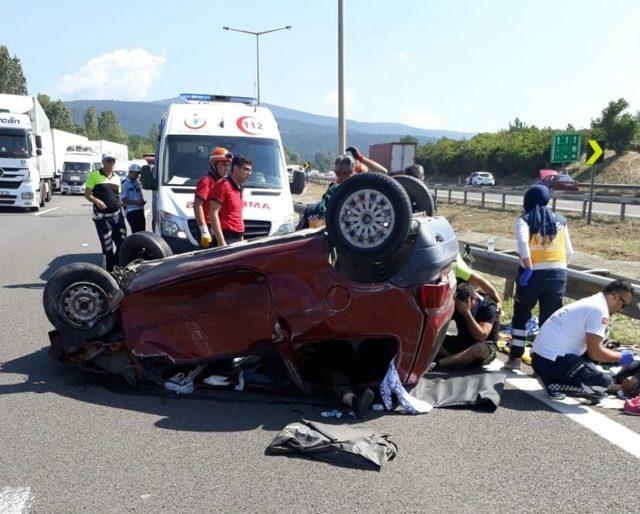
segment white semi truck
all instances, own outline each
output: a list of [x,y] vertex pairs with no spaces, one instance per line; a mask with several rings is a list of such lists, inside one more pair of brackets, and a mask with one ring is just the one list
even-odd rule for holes
[[54,144],[55,180],[56,184],[54,190],[60,190],[64,194],[72,192],[71,187],[78,184],[70,184],[70,177],[75,175],[71,175],[67,172],[75,171],[69,163],[76,162],[74,154],[79,152],[81,156],[80,162],[85,162],[88,155],[90,166],[86,169],[93,168],[94,160],[92,150],[89,146],[89,139],[85,136],[56,129],[52,129],[53,140]]
[[92,147],[94,152],[98,157],[98,161],[100,161],[101,155],[108,152],[112,153],[117,161],[128,161],[128,149],[127,145],[105,140],[89,141]]
[[0,94],[0,206],[15,208],[25,208],[36,211],[52,198],[55,177],[53,139],[48,118],[36,97]]

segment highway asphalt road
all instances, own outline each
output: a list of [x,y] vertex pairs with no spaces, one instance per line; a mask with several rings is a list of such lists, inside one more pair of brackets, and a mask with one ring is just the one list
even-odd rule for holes
[[[592,212],[596,214],[620,216],[620,205],[607,203],[594,203]],[[582,212],[582,201],[576,200],[559,200],[557,202],[556,207],[559,211]],[[640,218],[640,205],[627,205],[625,216],[632,218]],[[486,193],[485,198],[485,202],[491,202],[493,205],[502,203],[502,194]],[[522,196],[513,196],[507,195],[506,200],[506,204],[522,206]],[[481,201],[481,187],[468,192],[468,200]],[[438,200],[441,202],[446,202],[448,197],[448,191],[441,188],[438,192]],[[464,192],[452,191],[452,198],[458,200],[464,198]]]
[[99,262],[99,247],[87,204],[81,197],[55,197],[39,215],[0,211],[0,310],[0,334],[0,512],[129,512],[201,512],[205,511],[296,512],[479,512],[547,511],[637,512],[640,445],[640,419],[616,412],[562,404],[563,414],[521,389],[537,389],[525,376],[511,375],[500,409],[491,414],[469,410],[437,409],[423,416],[381,415],[364,421],[367,426],[390,435],[399,446],[399,455],[379,472],[348,469],[295,458],[264,456],[264,451],[277,432],[287,424],[301,418],[321,420],[318,401],[240,393],[215,393],[207,399],[181,398],[118,387],[50,359],[47,354],[49,324],[42,309],[41,298],[45,281],[61,264],[79,260]]

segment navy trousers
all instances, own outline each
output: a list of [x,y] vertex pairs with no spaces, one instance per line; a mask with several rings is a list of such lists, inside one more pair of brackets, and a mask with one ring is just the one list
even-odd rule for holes
[[116,264],[118,264],[119,256],[119,249],[127,235],[123,212],[119,212],[112,216],[102,216],[98,215],[93,218],[100,241],[102,252],[106,260],[106,267],[107,271],[111,272]]
[[592,391],[602,392],[606,391],[613,381],[611,376],[598,370],[595,365],[584,356],[569,354],[561,357],[557,357],[555,361],[552,361],[534,353],[532,360],[532,368],[546,386],[550,384],[566,385],[581,388],[586,392],[593,392]]
[[538,302],[540,307],[539,326],[543,324],[553,313],[561,307],[566,288],[567,273],[565,269],[547,269],[543,270],[534,270],[526,288],[518,284],[519,275],[516,279],[516,289],[514,301],[514,313],[512,323],[512,341],[510,353],[511,358],[518,358],[523,355],[526,339],[526,323],[531,318],[532,310]]

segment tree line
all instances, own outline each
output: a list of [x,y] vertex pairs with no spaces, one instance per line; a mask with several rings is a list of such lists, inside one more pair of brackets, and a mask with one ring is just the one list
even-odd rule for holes
[[[52,100],[47,94],[38,94],[37,97],[49,120],[51,127],[65,131],[86,136],[89,140],[107,140],[128,145],[130,158],[134,159],[141,158],[144,153],[154,153],[158,134],[157,124],[152,126],[147,136],[133,135],[128,135],[119,123],[116,114],[111,110],[105,110],[98,115],[94,107],[89,107],[84,114],[82,123],[76,124],[72,114],[66,105],[62,100]],[[0,45],[0,93],[22,95],[28,95],[27,82],[19,58],[15,55],[11,56],[6,46]]]
[[595,139],[604,143],[605,148],[613,150],[618,156],[630,149],[640,150],[640,112],[633,114],[628,111],[630,104],[623,98],[609,102],[599,116],[591,121],[590,128],[577,130],[571,124],[562,130],[530,126],[517,118],[506,129],[493,133],[481,133],[468,140],[453,140],[445,138],[418,147],[416,151],[416,161],[423,165],[428,176],[436,176],[452,180],[478,170],[490,171],[498,178],[506,179],[526,176],[537,177],[540,169],[551,168],[559,166],[549,162],[551,152],[552,136],[561,133],[581,133],[581,152],[585,152],[589,139]]

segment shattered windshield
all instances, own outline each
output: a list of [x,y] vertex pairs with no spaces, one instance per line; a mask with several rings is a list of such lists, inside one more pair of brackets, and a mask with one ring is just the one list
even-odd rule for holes
[[176,135],[167,137],[164,154],[163,169],[163,183],[168,185],[195,186],[197,182],[209,168],[209,157],[211,150],[218,146],[226,148],[233,154],[241,154],[252,160],[252,173],[244,187],[259,188],[282,189],[281,171],[282,167],[278,142],[272,139],[232,137]]

